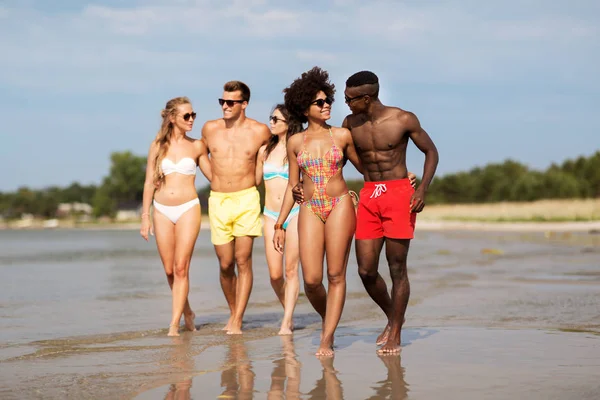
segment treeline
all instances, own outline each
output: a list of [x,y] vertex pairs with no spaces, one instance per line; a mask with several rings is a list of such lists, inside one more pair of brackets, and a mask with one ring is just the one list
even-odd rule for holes
[[600,197],[600,150],[589,157],[580,157],[574,160],[567,160],[560,165],[554,164],[544,171],[533,170],[522,164],[512,160],[508,160],[500,164],[489,164],[482,168],[474,168],[469,171],[446,175],[435,179],[430,188],[427,200],[429,204],[484,203],[507,201],[532,201],[544,199],[594,198]]
[[[568,160],[559,165],[554,164],[544,171],[533,170],[522,164],[511,160],[498,164],[490,164],[467,171],[435,177],[428,194],[428,204],[469,203],[481,203],[505,201],[532,201],[542,199],[588,198],[600,197],[600,150],[589,157],[580,157],[574,160]],[[57,216],[58,205],[62,203],[86,203],[92,206],[94,217],[108,216],[113,218],[119,210],[135,210],[141,206],[145,176],[146,158],[134,155],[130,152],[116,152],[111,155],[111,166],[109,172],[100,185],[81,185],[76,182],[65,188],[51,187],[40,190],[34,190],[24,187],[10,193],[0,193],[0,216],[7,219],[19,218],[24,214],[31,214],[38,217],[52,218]],[[210,187],[204,187],[197,192],[204,212],[206,212]],[[361,180],[352,180],[347,182],[351,190],[359,191],[363,184]],[[261,184],[259,190],[263,199],[264,189]]]

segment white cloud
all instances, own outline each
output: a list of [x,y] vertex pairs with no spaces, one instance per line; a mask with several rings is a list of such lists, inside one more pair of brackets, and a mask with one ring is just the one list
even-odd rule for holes
[[0,27],[0,34],[9,40],[0,41],[0,50],[5,61],[0,69],[0,81],[15,87],[65,90],[122,91],[140,91],[165,76],[176,81],[179,77],[171,71],[180,70],[183,76],[194,72],[200,76],[224,73],[233,65],[246,72],[258,74],[278,64],[279,71],[289,68],[298,69],[310,64],[326,65],[336,70],[354,70],[353,66],[391,73],[396,81],[452,83],[520,79],[523,73],[543,65],[546,70],[570,80],[592,73],[591,69],[559,61],[555,65],[542,61],[560,54],[572,60],[597,48],[598,29],[592,21],[556,11],[536,14],[527,9],[517,18],[500,12],[515,2],[499,6],[469,2],[463,9],[452,2],[410,2],[376,1],[366,3],[339,0],[323,4],[323,9],[312,9],[280,2],[263,0],[224,2],[210,0],[178,1],[155,0],[138,5],[113,7],[99,4],[84,5],[79,11],[44,13],[33,8],[0,8],[0,14],[7,22]]

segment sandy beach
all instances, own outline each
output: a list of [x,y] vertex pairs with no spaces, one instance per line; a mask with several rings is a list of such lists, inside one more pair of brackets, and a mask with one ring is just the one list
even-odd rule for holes
[[[133,230],[53,230],[0,232],[0,266],[6,274],[0,285],[0,365],[0,396],[4,399],[38,398],[123,399],[297,398],[302,399],[495,399],[516,398],[539,399],[597,399],[600,391],[597,375],[600,368],[600,236],[582,230],[548,234],[544,231],[427,230],[420,226],[408,257],[411,294],[400,356],[378,357],[374,340],[385,324],[382,314],[365,292],[357,274],[355,256],[349,258],[347,303],[336,335],[335,358],[320,361],[314,355],[320,332],[320,321],[302,293],[294,317],[296,328],[293,337],[280,337],[276,334],[283,313],[269,285],[262,240],[255,241],[254,287],[244,324],[245,335],[238,337],[224,335],[221,329],[227,318],[227,309],[218,284],[218,269],[207,230],[200,234],[192,263],[190,301],[195,311],[197,332],[184,332],[180,338],[166,338],[171,299],[153,243],[144,243]],[[390,283],[384,260],[380,261],[382,274]]]

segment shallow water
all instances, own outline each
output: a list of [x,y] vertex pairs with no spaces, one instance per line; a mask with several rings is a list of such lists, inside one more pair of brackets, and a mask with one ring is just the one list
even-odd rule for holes
[[[597,375],[600,365],[600,244],[597,235],[575,234],[548,237],[542,233],[418,232],[408,256],[411,291],[401,357],[376,357],[374,340],[384,324],[383,315],[365,293],[357,273],[354,255],[349,259],[347,304],[336,337],[336,359],[321,362],[312,355],[318,343],[320,321],[302,294],[295,314],[296,331],[292,341],[275,336],[283,313],[270,287],[262,237],[254,243],[254,286],[244,323],[243,338],[228,338],[220,329],[227,319],[228,310],[218,282],[218,267],[208,231],[201,231],[192,262],[190,300],[199,330],[176,339],[165,337],[170,315],[170,294],[153,241],[145,243],[135,231],[56,230],[52,231],[0,231],[0,268],[4,276],[0,284],[0,397],[5,398],[252,398],[281,398],[287,389],[286,398],[561,398],[591,398],[600,393]],[[384,258],[380,270],[390,284]]]

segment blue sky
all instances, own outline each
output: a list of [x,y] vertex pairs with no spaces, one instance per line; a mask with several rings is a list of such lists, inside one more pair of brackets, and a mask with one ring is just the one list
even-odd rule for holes
[[[441,156],[438,175],[512,158],[540,170],[565,159],[591,154],[600,148],[600,124],[596,115],[600,102],[600,2],[593,0],[560,1],[524,0],[486,1],[462,0],[315,1],[235,0],[226,2],[209,0],[81,1],[4,0],[0,2],[0,109],[2,144],[0,148],[0,191],[12,191],[23,185],[35,188],[58,185],[99,183],[108,172],[110,152],[128,150],[144,156],[159,125],[159,112],[169,98],[187,94],[199,116],[191,137],[199,137],[203,121],[221,116],[217,101],[225,81],[236,79],[246,82],[253,92],[247,115],[266,123],[272,105],[282,100],[282,89],[301,73],[316,64],[329,71],[338,91],[331,123],[339,125],[348,111],[342,100],[345,79],[354,72],[368,68],[380,76],[382,102],[415,112],[437,145]],[[420,175],[424,158],[414,145],[409,146],[408,167]],[[358,176],[351,166],[345,172],[349,178]],[[207,182],[199,176],[198,187]]]

